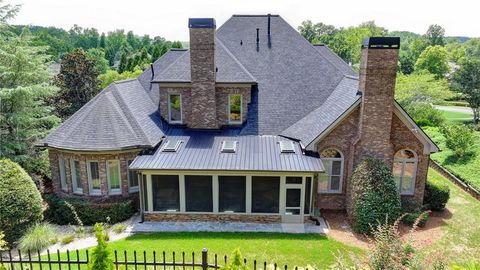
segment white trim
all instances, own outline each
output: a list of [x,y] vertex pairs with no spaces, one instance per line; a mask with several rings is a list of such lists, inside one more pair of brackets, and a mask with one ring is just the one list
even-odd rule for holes
[[[324,164],[325,170],[325,171],[318,174],[318,183],[317,192],[321,194],[341,194],[343,190],[344,165],[345,161],[343,153],[339,150],[335,148],[326,148],[321,151],[334,150],[338,152],[341,156],[340,158],[322,158],[320,155],[320,159],[323,161],[329,161],[329,170]],[[337,190],[332,190],[331,187],[332,176],[331,174],[333,166],[333,161],[340,161],[341,163],[340,171],[340,175],[332,175],[335,176],[339,176],[339,189]],[[327,190],[321,190],[320,187],[320,179],[322,176],[322,174],[327,174],[328,172],[328,182],[327,184],[328,186]]]
[[60,186],[63,191],[68,192],[68,187],[66,179],[66,171],[65,160],[63,157],[59,157],[58,161],[59,163],[59,172],[60,182]]
[[[399,176],[398,190],[399,190],[400,195],[414,195],[415,191],[416,182],[416,178],[418,166],[418,156],[416,152],[410,149],[406,148],[397,151],[394,155],[394,160],[393,164],[398,163],[402,164],[401,165],[401,172]],[[406,192],[402,190],[404,175],[405,171],[405,167],[407,163],[412,164],[414,165],[412,179],[411,183],[410,190]],[[406,150],[410,151],[414,154],[414,158],[395,158],[395,154],[402,150]],[[393,172],[393,167],[392,170]]]
[[178,178],[179,184],[179,196],[180,212],[186,212],[186,196],[185,191],[186,193],[185,186],[185,176],[184,174],[180,174]]
[[80,165],[80,161],[74,159],[70,159],[70,165],[71,173],[72,185],[73,193],[76,194],[82,195],[83,193],[83,184],[82,182],[80,183],[82,187],[78,189],[78,185],[77,181],[78,181],[76,173],[76,167],[75,162],[78,162],[79,167]]
[[[120,168],[120,160],[114,159],[112,160],[107,160],[105,163],[106,168],[106,172],[108,188],[108,194],[111,195],[118,195],[122,193],[121,189],[122,189],[121,169]],[[117,163],[117,167],[119,179],[119,188],[112,189],[111,184],[110,178],[109,163],[111,162],[115,162]]]
[[213,205],[213,212],[215,213],[219,212],[219,184],[218,175],[213,175],[212,178],[212,187]]
[[[97,160],[87,160],[87,175],[89,187],[89,194],[93,196],[103,195],[101,193],[101,188],[100,169],[100,162]],[[97,163],[98,174],[98,178],[100,183],[100,187],[97,189],[93,189],[92,174],[91,170],[91,166],[90,164],[95,162],[96,163]]]
[[151,174],[147,174],[147,200],[149,212],[153,212],[153,196],[152,179]]
[[[233,125],[238,124],[242,124],[243,122],[243,95],[241,94],[236,93],[232,93],[228,95],[228,104],[227,111],[228,119],[228,123]],[[240,97],[240,120],[232,120],[230,119],[231,111],[230,105],[231,105],[230,101],[230,97],[233,95],[239,95]]]
[[[182,94],[178,93],[170,93],[172,94],[168,94],[168,104],[167,102],[168,110],[168,119],[169,123],[174,124],[182,124],[183,122],[183,113]],[[171,96],[175,96],[173,95],[178,95],[180,99],[180,120],[174,121],[172,121],[171,116]]]
[[252,177],[253,176],[250,175],[246,176],[246,203],[245,212],[248,213],[252,213]]

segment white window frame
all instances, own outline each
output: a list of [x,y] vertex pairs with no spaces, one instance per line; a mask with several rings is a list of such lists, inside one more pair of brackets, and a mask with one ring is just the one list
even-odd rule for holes
[[[108,191],[109,195],[118,195],[122,193],[122,184],[120,164],[120,160],[116,159],[112,159],[114,160],[107,160],[105,163],[106,168],[106,172],[108,187]],[[109,162],[117,162],[117,168],[119,176],[119,188],[112,189],[111,185],[110,176],[109,166]]]
[[[399,176],[398,190],[401,196],[402,195],[414,195],[415,191],[416,181],[416,177],[418,166],[418,156],[416,152],[410,149],[406,148],[396,151],[394,157],[394,164],[396,163],[400,163],[401,165],[401,172]],[[402,189],[404,174],[405,167],[407,163],[413,163],[414,165],[414,169],[412,177],[412,181],[409,192],[402,191]],[[414,158],[396,158],[395,155],[399,152],[404,150],[408,150],[414,154]]]
[[127,173],[128,183],[129,191],[130,193],[134,193],[139,192],[139,188],[140,182],[139,176],[137,172],[132,170],[135,175],[136,173],[137,179],[138,186],[131,186],[130,171],[132,171],[128,168],[129,166],[133,161],[134,160],[127,160]]
[[[168,117],[169,123],[176,124],[182,124],[183,122],[183,105],[182,94],[178,93],[179,94],[173,93],[172,94],[168,94]],[[180,99],[180,120],[178,121],[173,121],[171,118],[172,114],[171,113],[171,96],[176,96],[178,95]]]
[[328,150],[334,150],[338,152],[341,156],[340,158],[321,158],[323,164],[326,165],[324,161],[328,161],[328,163],[329,169],[325,168],[325,172],[318,175],[318,180],[320,184],[320,179],[323,173],[324,174],[332,171],[333,163],[333,161],[339,161],[341,162],[340,171],[340,175],[333,175],[335,176],[339,176],[340,179],[339,188],[338,190],[332,190],[331,187],[332,176],[331,173],[328,175],[328,186],[327,190],[322,190],[320,189],[320,185],[318,185],[317,190],[318,193],[337,194],[341,194],[343,191],[343,186],[344,164],[344,156],[342,152],[335,148],[327,148],[322,151],[322,152]]
[[[243,94],[233,93],[228,95],[228,105],[227,109],[228,121],[229,124],[242,124],[243,122]],[[231,120],[230,116],[231,114],[231,96],[234,95],[240,95],[240,120]]]
[[68,192],[68,187],[67,183],[66,170],[65,158],[61,157],[60,156],[58,160],[59,164],[59,171],[60,185],[62,190],[66,192]]
[[75,162],[79,162],[78,163],[80,167],[80,160],[70,159],[70,163],[71,173],[72,183],[73,193],[78,194],[83,194],[83,182],[81,188],[78,188],[78,184],[77,181],[78,181],[76,173],[76,167]]
[[[87,172],[89,188],[89,194],[95,196],[101,195],[101,187],[100,168],[100,162],[97,160],[87,160]],[[100,183],[100,188],[98,189],[93,189],[92,174],[91,169],[91,165],[89,164],[94,163],[94,162],[98,164],[98,175]]]

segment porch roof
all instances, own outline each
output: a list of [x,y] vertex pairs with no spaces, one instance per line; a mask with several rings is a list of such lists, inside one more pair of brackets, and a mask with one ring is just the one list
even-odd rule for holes
[[[173,129],[168,132],[166,138],[152,155],[142,155],[137,157],[130,166],[130,169],[145,170],[209,170],[252,171],[272,171],[295,172],[323,172],[324,170],[322,163],[319,157],[303,153],[299,143],[292,141],[294,146],[295,153],[281,153],[278,141],[289,140],[280,136],[264,135],[251,135],[239,136],[237,130],[212,131],[198,131],[183,129]],[[225,153],[221,151],[223,141],[237,141],[237,147],[235,153]],[[167,152],[163,151],[163,146],[170,140],[178,140],[182,142],[176,152]]]

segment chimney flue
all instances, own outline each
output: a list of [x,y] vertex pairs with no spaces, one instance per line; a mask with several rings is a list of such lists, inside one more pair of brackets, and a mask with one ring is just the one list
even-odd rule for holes
[[271,48],[271,14],[269,14],[267,15],[268,21],[267,29],[268,43],[268,48]]

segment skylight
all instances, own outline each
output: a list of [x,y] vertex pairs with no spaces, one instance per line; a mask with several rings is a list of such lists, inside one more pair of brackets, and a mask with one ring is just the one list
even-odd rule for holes
[[162,151],[165,152],[176,152],[178,149],[181,143],[181,141],[179,140],[168,140],[165,144]]
[[285,141],[279,141],[279,145],[280,147],[281,153],[295,153],[294,145],[292,141],[288,141],[284,140]]
[[237,145],[237,141],[223,141],[222,143],[222,147],[221,152],[224,153],[235,153],[236,151]]

